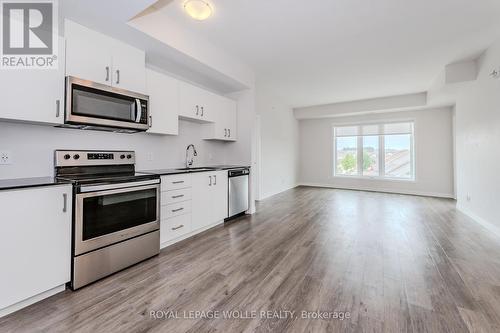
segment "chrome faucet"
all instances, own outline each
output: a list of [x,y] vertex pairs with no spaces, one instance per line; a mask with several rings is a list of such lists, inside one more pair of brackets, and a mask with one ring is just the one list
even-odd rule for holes
[[[197,156],[197,152],[195,146],[192,144],[191,144],[187,146],[186,151],[186,168],[188,168],[192,166],[194,161],[194,157]],[[189,158],[189,152],[190,148],[193,148],[193,153],[190,159]]]

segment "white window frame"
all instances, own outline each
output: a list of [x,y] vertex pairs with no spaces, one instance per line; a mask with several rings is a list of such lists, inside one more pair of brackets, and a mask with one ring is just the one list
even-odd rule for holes
[[[378,121],[374,122],[352,123],[339,123],[333,124],[333,141],[333,150],[332,148],[333,155],[332,162],[333,160],[332,174],[333,178],[363,179],[374,180],[379,180],[401,182],[416,182],[417,178],[416,169],[415,128],[415,119],[400,119],[402,120]],[[365,125],[374,125],[383,126],[387,124],[393,124],[396,123],[411,123],[412,127],[412,134],[410,140],[410,147],[411,169],[412,177],[408,178],[389,177],[385,176],[385,135],[378,135],[379,141],[379,151],[378,155],[379,161],[379,176],[373,176],[363,175],[363,135],[357,135],[357,174],[353,175],[349,175],[337,174],[337,140],[336,129],[340,127],[345,127],[350,126],[359,128]]]

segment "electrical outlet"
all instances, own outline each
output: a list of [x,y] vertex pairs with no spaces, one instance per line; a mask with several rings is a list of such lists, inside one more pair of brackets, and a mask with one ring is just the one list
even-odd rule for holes
[[9,151],[0,151],[0,165],[8,165],[12,164],[12,159],[11,152]]
[[154,157],[154,156],[152,152],[149,152],[148,155],[148,161],[153,161]]
[[466,195],[466,199],[469,203],[471,200],[471,195],[469,194]]

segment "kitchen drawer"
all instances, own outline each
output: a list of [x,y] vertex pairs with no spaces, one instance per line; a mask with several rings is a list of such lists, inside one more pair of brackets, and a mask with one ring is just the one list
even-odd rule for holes
[[161,178],[161,191],[168,191],[191,187],[191,175],[189,174],[177,174],[179,175],[163,176]]
[[189,200],[190,201],[179,202],[181,203],[176,203],[164,206],[161,207],[161,219],[166,219],[186,214],[191,212],[191,201]]
[[174,190],[163,192],[161,195],[161,205],[167,205],[180,202],[186,201],[191,199],[191,188],[183,188],[185,189]]
[[191,224],[191,214],[186,214],[168,219],[161,220],[160,231],[160,238],[161,243],[164,243],[182,236],[192,231]]

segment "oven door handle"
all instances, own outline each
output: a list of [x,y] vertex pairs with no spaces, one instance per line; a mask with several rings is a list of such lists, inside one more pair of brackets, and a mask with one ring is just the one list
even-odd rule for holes
[[140,99],[136,98],[135,100],[136,112],[136,117],[135,122],[138,123],[141,121],[142,113],[142,108]]
[[160,180],[158,179],[153,179],[155,180],[141,181],[133,182],[116,184],[102,185],[96,185],[80,186],[79,192],[82,193],[86,193],[103,191],[119,189],[128,188],[140,187],[140,186],[160,184]]

